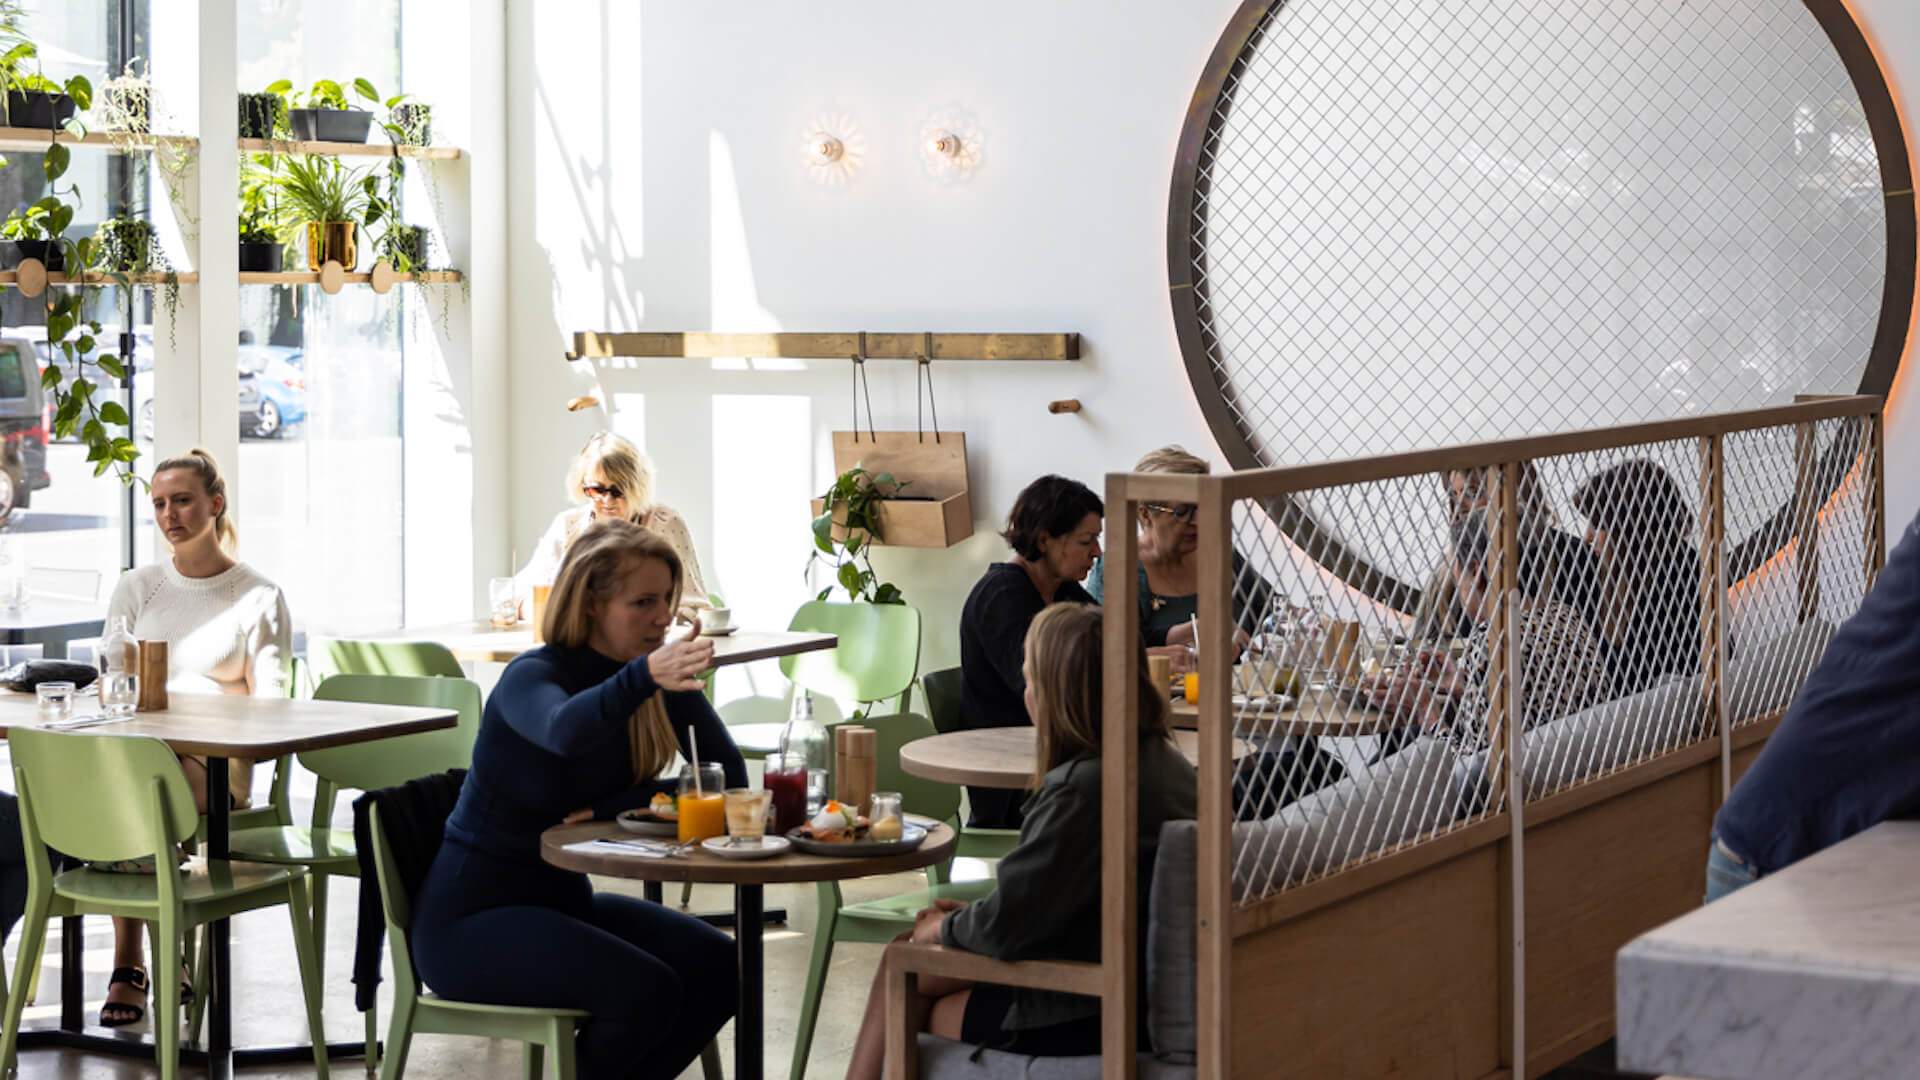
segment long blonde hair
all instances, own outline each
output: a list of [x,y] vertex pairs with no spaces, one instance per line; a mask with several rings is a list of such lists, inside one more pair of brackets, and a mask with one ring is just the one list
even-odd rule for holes
[[[605,606],[640,560],[656,559],[668,566],[671,582],[670,608],[677,611],[685,571],[670,543],[651,531],[627,521],[605,520],[589,524],[569,549],[559,569],[541,626],[544,641],[562,648],[583,648],[592,636],[594,624],[590,609],[595,601]],[[677,737],[667,716],[663,693],[655,692],[629,719],[631,759],[636,783],[656,778],[680,751]]]
[[629,520],[642,525],[653,504],[653,469],[646,456],[628,439],[610,430],[594,434],[581,449],[569,469],[566,481],[568,498],[576,504],[589,501],[582,487],[596,471],[612,486],[619,488],[627,502]]
[[169,470],[183,470],[193,473],[200,481],[206,496],[221,500],[221,508],[215,517],[213,526],[217,542],[222,551],[231,557],[237,552],[237,529],[233,523],[232,512],[225,482],[216,460],[207,450],[195,447],[183,455],[164,460],[154,469],[154,477]]
[[[1100,606],[1060,602],[1046,607],[1031,623],[1025,641],[1025,662],[1034,698],[1036,749],[1033,786],[1038,789],[1048,771],[1084,752],[1096,749],[1101,745],[1103,665],[1103,615]],[[1143,648],[1136,639],[1140,735],[1170,738],[1167,698],[1152,685]]]

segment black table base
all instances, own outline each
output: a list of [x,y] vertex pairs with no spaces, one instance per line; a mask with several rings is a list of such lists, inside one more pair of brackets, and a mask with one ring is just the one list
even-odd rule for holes
[[736,934],[739,981],[739,1004],[735,1022],[736,1080],[764,1080],[764,974],[762,929],[763,885],[737,885],[735,889]]

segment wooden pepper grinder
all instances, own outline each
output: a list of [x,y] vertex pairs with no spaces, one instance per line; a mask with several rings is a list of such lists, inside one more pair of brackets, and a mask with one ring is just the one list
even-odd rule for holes
[[136,670],[139,685],[137,711],[165,711],[168,707],[167,685],[169,676],[168,642],[159,640],[144,640],[139,643]]
[[864,813],[877,780],[877,733],[868,727],[845,726],[836,729],[837,799],[844,805],[853,809],[856,814]]

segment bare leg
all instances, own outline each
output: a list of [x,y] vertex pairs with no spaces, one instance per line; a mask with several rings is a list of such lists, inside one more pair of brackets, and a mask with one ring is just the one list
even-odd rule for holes
[[[851,1056],[846,1080],[883,1080],[886,1010],[883,964],[876,972],[869,994],[869,999]],[[959,1033],[959,1016],[963,1015],[965,1000],[972,984],[966,981],[947,977],[922,975],[917,982],[920,996],[938,1000],[931,1018],[935,1032],[957,1039]],[[960,1012],[952,1013],[951,1034],[942,1029],[943,1009],[951,1013],[948,1001],[957,995],[960,999]],[[911,931],[896,935],[895,942],[909,941]]]
[[[143,922],[116,916],[113,920],[115,939],[113,967],[145,967]],[[205,762],[193,757],[181,758],[183,771],[194,794],[197,811],[204,814],[207,804],[207,775]],[[106,1004],[144,1007],[146,999],[144,994],[124,982],[109,987]],[[191,986],[190,973],[183,967],[183,985]]]

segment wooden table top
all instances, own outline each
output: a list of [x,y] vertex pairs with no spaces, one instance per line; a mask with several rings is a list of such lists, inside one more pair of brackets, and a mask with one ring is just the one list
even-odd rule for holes
[[607,853],[565,850],[567,844],[602,838],[632,838],[630,834],[608,821],[549,828],[541,837],[542,858],[548,863],[570,870],[634,880],[742,885],[835,881],[915,870],[946,860],[957,841],[957,832],[948,824],[934,823],[925,841],[912,851],[886,856],[820,856],[792,850],[782,855],[756,860],[726,859],[698,849],[680,857],[641,857]]
[[[1021,789],[1030,786],[1035,763],[1036,730],[1029,726],[967,730],[941,734],[908,742],[900,748],[900,766],[911,775],[940,782],[1006,789]],[[1199,733],[1191,731],[1175,731],[1175,742],[1190,762],[1197,762],[1199,751]],[[1253,748],[1243,740],[1235,740],[1234,757],[1245,757]]]
[[[534,641],[531,625],[523,623],[511,629],[495,629],[485,620],[431,627],[409,628],[381,636],[393,640],[430,641],[446,645],[457,659],[464,661],[506,663],[540,646]],[[831,634],[737,629],[731,634],[706,636],[715,646],[715,668],[806,652],[838,647],[837,637]]]
[[[170,693],[168,710],[135,714],[135,719],[78,729],[88,734],[137,735],[159,738],[180,754],[257,759],[454,727],[458,716],[452,710],[219,694]],[[36,697],[31,694],[0,692],[0,739],[14,726],[35,726],[38,721]],[[83,691],[76,695],[75,715],[98,711],[96,697]]]
[[[1292,708],[1279,710],[1234,704],[1231,715],[1236,721],[1244,720],[1243,734],[1248,728],[1255,728],[1263,734],[1348,737],[1375,734],[1383,730],[1415,722],[1411,715],[1389,714],[1348,704],[1335,694],[1324,690],[1308,690]],[[1177,697],[1171,705],[1171,722],[1175,728],[1198,729],[1200,707]]]

